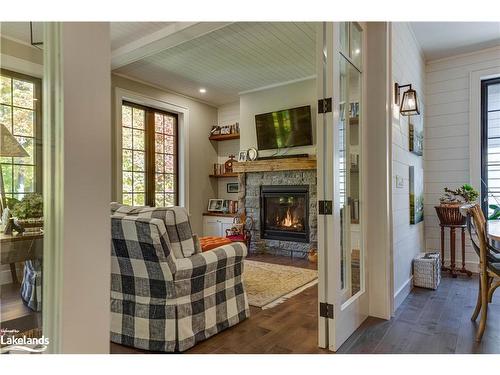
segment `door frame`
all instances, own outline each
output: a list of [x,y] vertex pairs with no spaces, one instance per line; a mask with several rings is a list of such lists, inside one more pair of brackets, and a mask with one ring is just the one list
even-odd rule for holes
[[[360,23],[363,30],[363,45],[362,98],[365,118],[362,135],[363,189],[361,197],[364,201],[361,220],[363,221],[362,243],[364,254],[366,284],[362,299],[356,297],[341,304],[335,303],[337,293],[332,284],[338,272],[330,272],[340,265],[339,251],[334,252],[332,246],[335,240],[333,233],[339,233],[340,223],[333,215],[318,215],[318,263],[319,279],[318,294],[319,308],[318,312],[319,346],[336,351],[348,337],[336,337],[335,322],[332,317],[322,317],[319,310],[322,302],[329,302],[333,307],[333,317],[339,317],[341,306],[345,309],[351,304],[366,303],[364,310],[368,316],[390,319],[393,305],[392,266],[392,136],[390,124],[392,95],[391,86],[391,44],[390,23],[383,22],[367,23]],[[334,77],[334,64],[338,63],[339,48],[334,45],[334,29],[338,24],[327,22],[317,26],[317,91],[318,99],[333,98],[332,111],[326,114],[318,113],[317,125],[318,143],[317,147],[318,171],[318,200],[332,200],[334,209],[338,206],[338,191],[334,191],[336,183],[328,184],[325,178],[326,173],[333,173],[334,167],[333,152],[325,153],[325,149],[332,150],[334,146],[333,137],[339,114],[335,99],[339,95],[333,92],[338,85],[338,76]],[[355,321],[351,334],[365,318],[361,315]]]

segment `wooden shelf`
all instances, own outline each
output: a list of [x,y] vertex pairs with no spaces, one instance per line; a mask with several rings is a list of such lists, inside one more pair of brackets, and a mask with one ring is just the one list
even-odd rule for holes
[[225,178],[238,177],[238,173],[227,173],[219,175],[210,174],[209,177],[218,178]]
[[235,162],[233,165],[233,171],[238,173],[255,172],[301,170],[309,170],[316,169],[316,158],[310,157],[308,158],[300,157],[290,158],[268,159],[243,162]]
[[215,135],[211,135],[209,138],[209,140],[214,141],[224,141],[238,139],[240,138],[240,134],[238,133],[232,133],[234,134]]
[[233,218],[237,216],[239,214],[235,213],[231,213],[215,212],[205,212],[201,215],[206,216],[224,217],[231,217]]

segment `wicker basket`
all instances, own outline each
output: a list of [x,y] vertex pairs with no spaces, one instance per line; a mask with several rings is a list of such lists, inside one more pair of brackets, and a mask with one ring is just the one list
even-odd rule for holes
[[422,253],[413,260],[413,282],[414,286],[436,290],[439,285],[441,276],[440,269],[440,256],[438,252],[434,252],[430,253]]
[[466,224],[466,218],[461,214],[459,205],[442,205],[438,206],[434,206],[441,225],[454,226],[461,226]]

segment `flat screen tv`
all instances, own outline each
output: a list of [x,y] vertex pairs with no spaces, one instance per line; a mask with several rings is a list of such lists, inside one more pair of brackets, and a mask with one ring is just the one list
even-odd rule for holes
[[295,108],[255,115],[258,149],[263,150],[276,149],[300,146],[313,145],[312,135],[311,106],[304,106]]

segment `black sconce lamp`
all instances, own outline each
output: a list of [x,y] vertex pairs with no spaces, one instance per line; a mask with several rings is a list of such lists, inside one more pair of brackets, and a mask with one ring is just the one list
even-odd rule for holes
[[[413,89],[411,84],[404,85],[400,85],[397,83],[395,83],[395,104],[400,106],[400,111],[401,115],[407,116],[414,115],[418,115],[420,114],[419,110],[417,94],[415,90]],[[401,101],[400,100],[400,89],[408,87],[408,89],[403,94]]]

